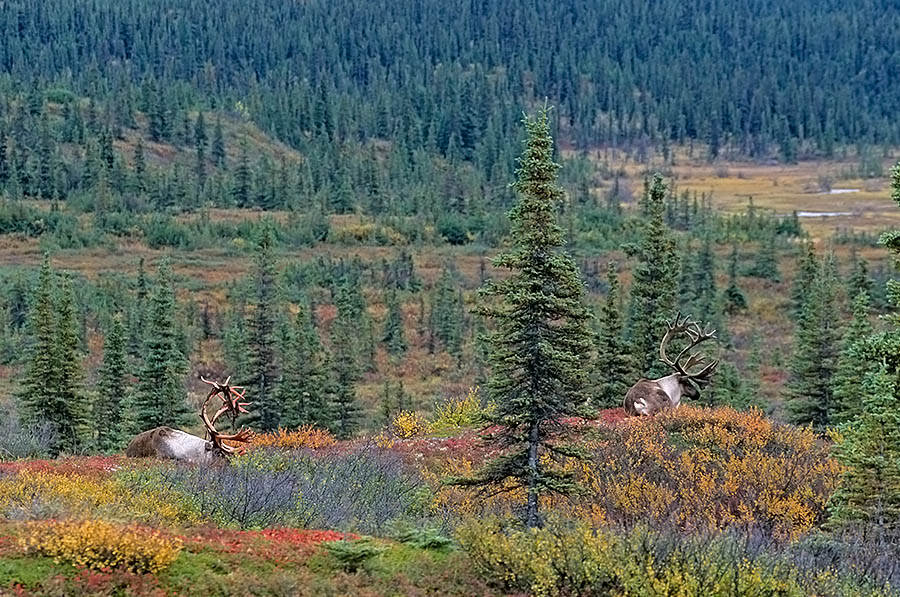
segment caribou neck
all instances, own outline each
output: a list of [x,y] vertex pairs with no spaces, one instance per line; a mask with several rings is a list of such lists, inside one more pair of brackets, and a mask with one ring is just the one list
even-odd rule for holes
[[675,373],[666,376],[653,381],[669,396],[670,402],[672,408],[677,407],[680,403],[683,391],[681,383],[679,378],[679,374]]

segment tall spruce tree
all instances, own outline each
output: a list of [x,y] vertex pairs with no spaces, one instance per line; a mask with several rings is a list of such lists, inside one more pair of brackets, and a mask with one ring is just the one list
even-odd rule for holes
[[866,342],[874,331],[869,320],[870,306],[868,294],[864,291],[856,296],[853,303],[853,319],[844,331],[844,338],[834,377],[834,399],[835,405],[830,418],[830,423],[835,424],[848,423],[861,414],[865,397],[865,391],[862,382],[868,374],[874,373],[877,368],[877,362],[870,361],[864,353],[864,349],[860,344]]
[[717,263],[713,248],[711,235],[708,233],[703,236],[701,247],[696,259],[693,284],[695,299],[692,313],[697,320],[705,322],[722,332],[721,306],[719,302],[719,295],[716,282]]
[[194,140],[196,155],[195,174],[199,185],[202,186],[205,182],[207,173],[206,168],[206,153],[208,142],[204,114],[200,111],[195,122],[194,131]]
[[553,465],[554,456],[574,454],[561,443],[567,429],[559,420],[581,412],[585,404],[588,362],[593,344],[589,328],[590,314],[584,303],[584,289],[574,260],[562,250],[564,235],[556,220],[556,211],[565,195],[557,185],[558,164],[554,163],[549,115],[546,107],[537,118],[526,117],[524,123],[528,135],[513,187],[520,195],[520,200],[510,212],[512,249],[499,255],[494,266],[511,270],[511,276],[488,284],[483,290],[485,302],[480,311],[494,321],[496,327],[489,335],[492,375],[488,386],[490,396],[498,406],[490,421],[499,428],[494,437],[504,451],[503,455],[490,461],[471,478],[453,480],[458,484],[473,486],[495,485],[509,482],[525,489],[525,522],[530,527],[540,526],[539,497],[547,492],[566,493],[575,488],[571,474]]
[[274,430],[279,426],[281,415],[281,406],[278,402],[275,391],[279,375],[276,330],[278,314],[278,295],[274,249],[274,232],[271,224],[267,222],[262,229],[257,243],[255,255],[255,268],[253,277],[254,289],[254,296],[250,318],[247,345],[249,360],[248,376],[245,382],[253,395],[258,421],[252,421],[262,430]]
[[646,376],[663,372],[662,366],[658,364],[657,349],[660,338],[666,327],[666,322],[674,316],[676,308],[676,293],[680,269],[678,256],[672,236],[664,222],[664,214],[667,190],[661,175],[655,174],[647,189],[645,201],[647,213],[644,229],[637,251],[637,263],[634,268],[628,315],[627,338],[631,340],[632,351],[639,374]]
[[54,358],[55,334],[54,297],[54,276],[50,263],[49,255],[44,255],[35,289],[32,296],[28,320],[30,339],[28,354],[29,358],[20,398],[20,409],[25,420],[31,423],[46,421],[56,425],[57,414],[52,409],[54,405],[50,399],[53,391],[53,381],[56,375]]
[[23,418],[30,423],[46,422],[52,424],[56,432],[56,438],[51,450],[53,456],[65,451],[71,452],[76,451],[82,446],[85,420],[85,407],[82,387],[83,377],[79,347],[74,300],[70,284],[66,279],[61,290],[55,287],[49,256],[45,255],[34,294],[29,319],[29,325],[32,338],[29,353],[29,361],[20,401]]
[[225,166],[226,162],[226,151],[223,131],[221,117],[217,116],[214,128],[211,152],[214,164],[217,168],[221,168]]
[[359,426],[360,408],[358,403],[356,386],[359,377],[357,333],[358,329],[358,322],[354,316],[355,311],[349,288],[344,284],[339,288],[336,300],[338,313],[332,324],[331,335],[332,353],[332,383],[334,384],[331,409],[331,428],[339,438],[346,439],[352,436]]
[[102,365],[99,372],[98,393],[93,409],[92,420],[96,449],[102,452],[111,452],[119,449],[124,438],[123,411],[123,396],[127,393],[126,378],[127,373],[124,328],[120,317],[115,317],[105,340]]
[[288,336],[288,342],[283,359],[282,377],[279,382],[276,394],[283,409],[282,426],[289,429],[311,424],[324,428],[330,425],[328,406],[328,372],[324,370],[325,357],[312,316],[310,303],[307,301],[301,304],[293,326]]
[[620,284],[615,264],[610,262],[607,269],[608,292],[599,317],[599,328],[597,336],[597,357],[594,369],[595,373],[593,382],[596,389],[596,405],[601,408],[609,408],[621,405],[628,389],[636,380],[634,361],[630,348],[623,338],[623,320],[621,312]]
[[134,398],[134,422],[140,431],[160,426],[179,427],[191,422],[184,383],[184,377],[187,372],[187,361],[178,346],[175,297],[171,269],[168,261],[163,261],[159,266],[155,288],[150,296],[142,360],[138,375],[138,381]]
[[83,385],[84,377],[79,330],[78,315],[76,310],[74,293],[69,276],[64,276],[56,298],[57,310],[55,340],[53,348],[54,372],[54,390],[52,399],[56,404],[55,409],[59,413],[65,413],[55,421],[57,430],[60,435],[60,448],[71,453],[78,450],[82,447],[86,430],[88,405],[86,401]]
[[[863,402],[859,414],[842,427],[843,440],[835,447],[836,457],[846,468],[841,485],[832,497],[829,506],[834,524],[869,522],[879,531],[895,532],[900,525],[900,349],[900,315],[897,310],[900,306],[900,281],[888,280],[886,287],[887,299],[895,311],[884,317],[890,328],[860,339],[856,343],[859,359],[873,368],[866,373],[862,392]],[[895,229],[882,234],[880,241],[892,253],[894,269],[900,269],[900,230]],[[893,200],[900,206],[900,162],[891,171]]]
[[829,256],[823,265],[819,266],[808,295],[801,308],[796,325],[794,350],[789,367],[790,375],[787,388],[788,394],[788,409],[794,423],[801,424],[812,424],[819,427],[830,425],[835,408],[833,377],[836,371],[840,336],[840,318],[836,293],[838,281],[833,256]]
[[863,405],[857,418],[844,428],[841,439],[834,448],[835,457],[845,468],[840,486],[831,497],[828,505],[832,524],[869,523],[879,532],[895,533],[900,527],[900,403],[895,361],[892,365],[882,361],[877,370],[868,373],[863,380]]

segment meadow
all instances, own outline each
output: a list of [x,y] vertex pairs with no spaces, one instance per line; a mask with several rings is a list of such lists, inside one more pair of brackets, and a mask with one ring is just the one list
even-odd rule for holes
[[538,531],[508,526],[522,499],[518,493],[481,494],[443,484],[445,478],[477,468],[495,449],[479,440],[484,407],[475,390],[448,403],[430,420],[407,411],[376,435],[338,443],[329,433],[310,428],[261,436],[228,466],[207,467],[111,456],[18,460],[0,464],[0,587],[6,595],[162,595],[166,594],[295,595],[890,595],[900,579],[896,547],[880,541],[870,528],[823,534],[828,500],[842,469],[829,455],[829,443],[809,430],[773,422],[759,412],[686,407],[652,419],[624,419],[620,410],[602,411],[596,419],[566,421],[577,431],[587,457],[570,465],[584,490],[569,499],[545,498],[548,523]]

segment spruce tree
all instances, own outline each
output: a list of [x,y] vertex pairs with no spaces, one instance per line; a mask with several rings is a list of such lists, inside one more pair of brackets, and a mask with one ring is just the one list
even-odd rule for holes
[[226,151],[222,125],[220,116],[217,116],[214,128],[211,151],[211,155],[214,163],[217,168],[223,168],[226,164]]
[[678,256],[673,239],[663,220],[667,190],[661,175],[656,174],[647,190],[645,199],[647,214],[643,233],[637,251],[637,263],[634,268],[628,315],[627,336],[630,340],[638,374],[648,376],[663,372],[662,366],[658,364],[657,350],[660,337],[666,328],[666,322],[674,316],[676,308],[676,293],[680,269]]
[[780,281],[776,250],[776,237],[774,232],[769,234],[759,245],[755,260],[747,274],[751,276],[760,278],[774,282]]
[[10,177],[10,167],[8,157],[8,138],[5,131],[0,127],[0,189],[4,188]]
[[510,482],[526,491],[525,522],[530,527],[540,526],[539,497],[549,492],[566,493],[576,488],[571,474],[553,465],[556,456],[573,454],[562,443],[568,429],[560,419],[580,413],[585,405],[588,363],[593,343],[589,328],[590,314],[584,303],[584,288],[574,260],[562,250],[564,235],[556,220],[556,211],[564,198],[563,192],[557,185],[558,164],[553,162],[553,149],[547,108],[536,118],[526,117],[524,122],[527,133],[526,147],[519,161],[518,178],[512,187],[520,194],[520,200],[510,212],[512,248],[496,257],[494,265],[512,272],[506,279],[490,282],[483,290],[482,313],[494,321],[495,329],[489,334],[491,374],[488,390],[497,407],[490,421],[499,428],[494,438],[504,449],[504,454],[490,461],[471,478],[453,480],[458,484],[473,486],[497,485]]
[[240,151],[234,175],[232,194],[232,199],[237,207],[246,207],[250,206],[252,173],[250,169],[249,160],[249,148],[246,140],[242,140],[240,146]]
[[[20,397],[20,409],[25,421],[32,424],[45,422],[52,424],[57,434],[51,453],[55,455],[64,450],[70,450],[77,447],[80,429],[77,420],[84,404],[61,401],[64,397],[61,387],[65,382],[63,376],[69,366],[59,361],[72,345],[72,334],[73,309],[69,303],[64,314],[58,310],[61,306],[60,298],[67,300],[71,298],[60,297],[54,283],[54,274],[50,265],[49,256],[45,254],[39,274],[38,282],[33,295],[29,315],[29,330],[31,338],[28,366]],[[73,384],[80,385],[81,377],[76,373]],[[65,324],[61,325],[60,319],[63,314],[66,318]],[[60,332],[65,332],[65,339],[60,337]]]
[[872,326],[869,321],[870,307],[868,294],[863,291],[856,296],[853,303],[853,319],[844,331],[844,338],[834,377],[834,395],[835,407],[830,418],[830,423],[835,424],[845,423],[853,420],[862,412],[865,394],[861,381],[877,368],[877,364],[869,360],[864,353],[864,347],[860,344],[866,342],[873,332]]
[[124,330],[121,317],[115,317],[105,340],[102,365],[99,372],[98,395],[94,404],[92,419],[94,427],[96,448],[102,452],[111,452],[119,449],[124,438],[123,411],[123,396],[127,393],[126,380],[127,373]]
[[203,112],[200,111],[195,122],[194,133],[194,140],[196,155],[195,174],[197,178],[197,182],[201,186],[205,183],[206,177],[206,152],[208,141],[204,116]]
[[281,407],[278,403],[275,392],[279,374],[278,362],[276,356],[276,330],[278,306],[278,295],[274,249],[274,232],[271,224],[267,222],[263,227],[258,240],[255,253],[254,294],[247,341],[249,370],[245,382],[253,396],[256,408],[254,414],[258,417],[258,421],[252,421],[262,430],[275,430],[279,425],[281,414]]
[[621,405],[629,388],[637,379],[635,372],[633,356],[629,347],[623,338],[623,324],[621,311],[620,284],[615,264],[610,262],[608,266],[607,277],[609,289],[599,317],[599,331],[597,337],[597,358],[594,367],[595,374],[593,382],[597,390],[596,396],[597,406],[601,408],[609,408]]
[[343,284],[339,289],[336,300],[338,313],[332,324],[331,335],[332,353],[332,383],[334,384],[331,409],[331,428],[340,439],[350,438],[359,426],[360,409],[355,388],[359,377],[357,336],[359,324],[353,315],[355,311],[349,289]]
[[457,279],[451,266],[445,264],[442,274],[435,287],[433,294],[430,316],[430,322],[431,334],[441,342],[441,346],[450,354],[458,359],[462,357],[463,326],[464,322],[462,315],[463,309],[461,297],[458,291],[458,284]]
[[819,263],[816,255],[815,248],[811,241],[806,244],[806,251],[800,263],[793,283],[791,296],[792,298],[793,312],[795,317],[799,315],[808,296],[819,271]]
[[700,250],[697,254],[693,280],[695,300],[692,313],[697,320],[703,321],[722,332],[721,310],[719,300],[719,295],[716,283],[716,277],[717,265],[710,234],[704,234]]
[[387,296],[387,305],[388,311],[382,341],[385,343],[387,350],[391,355],[396,356],[404,354],[408,347],[405,334],[405,322],[401,303],[398,299],[396,291],[390,291]]
[[898,383],[895,366],[882,362],[877,370],[867,373],[862,384],[863,404],[859,416],[843,429],[842,438],[835,447],[834,452],[836,458],[845,468],[840,486],[831,497],[829,507],[832,523],[838,525],[849,523],[867,523],[880,532],[892,532],[900,528],[900,401],[897,394]]
[[787,387],[788,407],[792,421],[798,424],[810,424],[820,427],[830,424],[836,407],[833,395],[834,389],[833,378],[837,365],[837,354],[840,335],[839,331],[840,321],[836,293],[838,281],[833,257],[829,256],[825,263],[820,266],[798,317],[795,334],[794,350],[789,367],[790,375]]
[[871,297],[873,290],[873,281],[869,275],[867,263],[865,259],[857,257],[854,253],[854,258],[852,262],[852,269],[850,277],[847,283],[848,295],[851,297],[855,297],[864,292]]
[[[890,279],[886,285],[886,295],[895,311],[884,318],[890,326],[887,330],[857,340],[856,347],[860,360],[865,362],[863,366],[873,367],[865,375],[862,391],[862,407],[856,416],[841,428],[843,438],[835,448],[835,456],[846,468],[841,485],[832,497],[829,506],[834,524],[868,522],[881,531],[894,532],[900,525],[900,382],[898,376],[900,372],[900,317],[896,310],[900,305],[900,282]],[[892,253],[895,269],[900,269],[900,230],[895,229],[882,234],[880,241]],[[891,171],[893,200],[900,206],[900,162]]]
[[133,179],[133,189],[139,194],[143,193],[147,190],[146,171],[146,165],[144,153],[144,147],[142,138],[138,138],[134,152]]
[[52,399],[55,405],[57,416],[55,420],[57,431],[60,435],[60,447],[70,453],[80,449],[83,444],[86,427],[87,405],[83,386],[84,376],[82,365],[81,343],[78,331],[78,318],[71,281],[66,275],[63,280],[56,298],[57,308],[55,339],[53,349],[54,371],[53,382],[55,386]]
[[325,428],[330,424],[328,409],[327,382],[328,372],[324,370],[323,350],[312,317],[310,303],[302,303],[287,339],[287,346],[284,352],[282,374],[276,393],[277,398],[283,409],[281,425],[288,429],[310,424]]
[[142,358],[134,400],[134,421],[139,431],[161,426],[180,427],[192,422],[183,382],[187,371],[187,360],[178,347],[175,297],[171,270],[167,261],[163,261],[159,267],[155,288],[150,297],[148,316],[143,336],[144,344]]
[[723,293],[722,299],[726,313],[733,315],[746,309],[748,305],[746,297],[740,288],[737,281],[738,259],[737,245],[732,246],[731,254],[729,259],[728,278],[728,284]]

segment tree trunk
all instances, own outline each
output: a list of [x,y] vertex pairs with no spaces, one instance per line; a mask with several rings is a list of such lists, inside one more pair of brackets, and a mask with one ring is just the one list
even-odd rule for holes
[[540,473],[538,455],[539,437],[539,421],[535,420],[532,425],[529,435],[528,462],[529,476],[528,487],[526,519],[526,523],[529,528],[536,528],[540,526],[540,521],[538,509],[538,482]]

